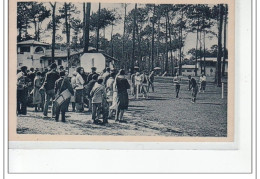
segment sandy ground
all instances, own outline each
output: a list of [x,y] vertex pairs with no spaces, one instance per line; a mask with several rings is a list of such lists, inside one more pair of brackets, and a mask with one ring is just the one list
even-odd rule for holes
[[216,87],[213,83],[209,82],[207,85],[206,92],[198,94],[197,103],[193,104],[190,102],[191,92],[187,90],[187,81],[182,81],[179,97],[180,98],[176,99],[175,88],[172,83],[172,78],[157,78],[155,84],[155,93],[149,93],[149,99],[145,99],[141,98],[137,100],[130,96],[129,110],[125,113],[124,118],[129,122],[125,123],[119,123],[109,119],[109,124],[103,125],[97,125],[92,123],[91,117],[91,113],[86,112],[82,113],[66,112],[66,122],[57,122],[52,118],[44,118],[42,112],[34,112],[34,108],[28,108],[28,114],[25,116],[18,116],[17,133],[20,134],[40,134],[63,135],[111,135],[140,136],[205,136],[220,137],[227,135],[227,103],[226,88],[225,91],[225,98],[221,100],[221,88]]

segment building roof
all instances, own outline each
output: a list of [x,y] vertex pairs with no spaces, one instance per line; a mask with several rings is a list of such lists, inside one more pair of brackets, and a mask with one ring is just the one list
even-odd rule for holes
[[[207,57],[206,56],[205,61],[210,62],[217,62],[217,57]],[[228,60],[229,59],[225,59],[226,63]],[[204,60],[204,58],[202,58],[202,63]],[[200,62],[199,58],[198,61],[199,62]],[[223,59],[222,57],[221,62]]]
[[[87,48],[89,49],[89,53],[100,53],[106,57],[104,58],[106,58],[110,61],[118,61],[118,59],[116,59],[113,57],[112,57],[105,53],[104,52],[103,50],[98,50],[100,51],[96,52],[96,49],[92,47]],[[67,51],[65,50],[60,50],[56,49],[55,52],[55,58],[66,58],[67,56]],[[83,51],[84,49],[75,50],[71,49],[70,54],[71,56],[79,54],[83,54]],[[47,49],[49,50],[46,50],[46,54],[41,58],[51,58],[52,55],[51,54],[52,50],[51,49]]]
[[195,65],[182,65],[182,69],[195,69]]
[[28,40],[26,41],[18,42],[17,45],[38,45],[45,46],[49,46],[49,44],[44,43],[34,40]]

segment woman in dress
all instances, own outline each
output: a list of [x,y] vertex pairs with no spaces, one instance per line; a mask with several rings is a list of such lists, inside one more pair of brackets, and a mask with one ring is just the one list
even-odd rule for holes
[[[113,88],[115,80],[116,73],[115,75],[115,73],[111,73],[109,78],[108,78],[106,82],[106,86],[107,98],[108,98],[107,100],[109,105],[109,109],[112,105],[113,101]],[[114,110],[110,109],[109,110],[108,118],[112,118],[112,111]]]
[[42,97],[39,89],[41,88],[42,84],[41,76],[41,72],[38,72],[37,71],[36,76],[34,80],[33,97],[33,103],[35,107],[35,112],[38,112],[39,108],[42,107]]
[[84,69],[82,67],[78,67],[76,71],[77,71],[76,80],[75,97],[76,108],[77,112],[83,112],[84,110],[83,99],[84,85],[83,87],[84,83],[84,80],[82,76],[83,72],[84,74]]
[[116,79],[116,85],[118,93],[118,106],[116,114],[116,121],[122,122],[126,122],[127,121],[123,120],[123,115],[126,109],[127,111],[129,102],[128,96],[127,89],[130,89],[130,85],[125,77],[125,71],[120,69],[118,77]]

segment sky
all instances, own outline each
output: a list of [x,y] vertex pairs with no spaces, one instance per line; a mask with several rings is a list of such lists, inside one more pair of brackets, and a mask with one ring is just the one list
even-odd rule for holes
[[[117,14],[118,14],[122,17],[124,17],[124,8],[122,3],[102,3],[100,8],[106,8],[109,10],[115,10]],[[185,57],[190,57],[187,54],[188,50],[196,47],[196,33],[189,33],[186,38],[185,43],[184,50],[184,54],[188,56]],[[113,28],[113,34],[117,33],[122,34],[123,32],[123,18],[122,20],[116,23]],[[41,40],[42,42],[51,43],[51,39],[52,33],[50,29],[49,31],[45,31],[41,36]],[[74,15],[74,17],[78,17],[79,19],[83,20],[83,4],[81,3],[73,3],[78,8],[76,9],[80,11],[79,14]],[[206,48],[210,49],[211,46],[217,44],[217,38],[216,36],[211,39],[207,37],[206,40]],[[111,26],[108,26],[105,31],[105,37],[109,40],[110,40],[111,32]],[[91,3],[91,13],[93,12],[97,12],[98,8],[98,3]],[[64,27],[60,27],[56,33],[62,36],[64,40],[60,42],[65,42],[66,38],[65,39],[65,34],[62,34],[62,28]],[[42,25],[42,29],[46,28],[48,23],[51,21],[51,17],[50,17],[44,21]],[[127,9],[127,13],[133,9],[135,4],[131,3],[133,4],[128,4]],[[58,13],[58,9],[62,7],[63,3],[58,2],[57,5],[56,10],[56,14]],[[43,3],[46,7],[47,9],[51,10],[51,7],[49,3]],[[212,27],[213,31],[217,32],[217,28],[216,26]],[[102,30],[101,29],[101,33],[102,37],[104,35],[104,31]],[[143,4],[138,4],[138,8],[139,7],[143,6]],[[32,35],[34,32],[32,27],[31,32]]]

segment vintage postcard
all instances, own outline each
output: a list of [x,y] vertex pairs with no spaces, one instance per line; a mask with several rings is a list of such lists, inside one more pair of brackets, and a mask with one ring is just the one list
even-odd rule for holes
[[203,0],[141,1],[97,1],[67,0],[47,1],[9,0],[9,141],[78,141],[103,142],[234,142],[235,134],[234,102],[235,40],[235,0]]

